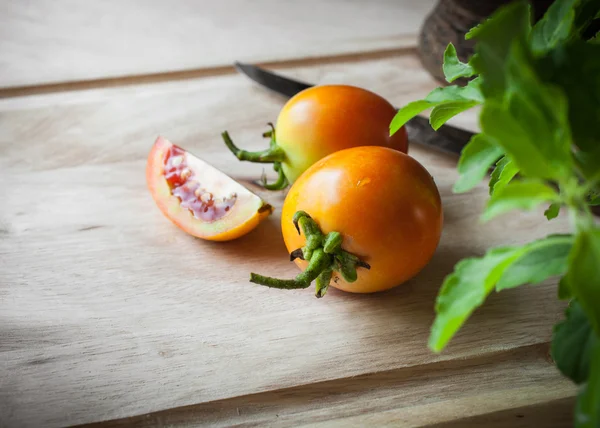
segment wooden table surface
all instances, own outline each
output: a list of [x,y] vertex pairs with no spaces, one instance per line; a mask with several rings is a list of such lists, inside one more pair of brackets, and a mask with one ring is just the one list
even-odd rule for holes
[[[97,423],[103,426],[368,426],[569,426],[575,388],[556,371],[548,355],[552,324],[561,317],[563,305],[556,300],[556,281],[493,294],[442,354],[432,354],[426,346],[437,289],[457,261],[496,245],[526,241],[568,228],[564,217],[550,224],[540,221],[540,213],[506,215],[484,226],[477,219],[488,194],[485,182],[468,194],[452,194],[457,158],[413,145],[410,152],[434,175],[444,202],[445,226],[440,246],[431,263],[414,279],[392,291],[373,295],[353,295],[333,290],[319,301],[308,290],[284,292],[248,284],[249,270],[287,277],[297,272],[287,260],[278,222],[284,193],[260,193],[278,209],[272,217],[249,235],[234,242],[219,244],[192,239],[165,221],[146,189],[144,171],[146,156],[158,133],[187,148],[249,186],[262,167],[237,162],[225,149],[218,135],[226,128],[244,147],[259,148],[265,123],[274,120],[284,100],[252,84],[230,66],[235,59],[261,63],[281,73],[318,83],[348,83],[371,89],[398,105],[419,98],[437,85],[422,68],[415,51],[419,26],[434,2],[417,0],[204,1],[146,1],[4,0],[0,2],[0,358],[0,427],[50,427]],[[474,111],[452,121],[462,127],[477,129]]]

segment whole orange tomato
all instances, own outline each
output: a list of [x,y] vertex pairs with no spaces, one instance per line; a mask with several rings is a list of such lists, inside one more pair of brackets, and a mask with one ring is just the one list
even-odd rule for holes
[[440,195],[432,177],[420,163],[404,153],[381,147],[359,147],[333,153],[314,164],[292,186],[284,202],[281,224],[286,247],[300,268],[306,270],[294,280],[283,281],[252,274],[252,282],[279,288],[304,288],[317,278],[317,297],[323,295],[328,285],[350,292],[367,293],[385,290],[401,284],[415,275],[428,263],[435,251],[442,231],[443,215]]
[[223,137],[230,150],[241,160],[266,163],[273,163],[280,179],[274,184],[264,186],[273,189],[280,189],[295,181],[304,171],[320,159],[336,151],[359,146],[378,146],[387,147],[407,153],[408,148],[407,135],[404,128],[390,136],[389,125],[397,110],[387,101],[375,93],[357,87],[341,85],[324,85],[310,88],[298,93],[287,102],[279,114],[275,128],[264,135],[272,139],[269,149],[259,152],[249,152],[239,149],[231,140],[227,132],[223,132]]

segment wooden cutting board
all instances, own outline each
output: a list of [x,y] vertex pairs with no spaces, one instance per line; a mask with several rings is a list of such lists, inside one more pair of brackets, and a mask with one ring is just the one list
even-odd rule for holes
[[[278,224],[284,193],[261,193],[277,208],[272,217],[249,235],[230,243],[211,243],[192,238],[172,226],[157,209],[145,186],[144,161],[157,134],[162,134],[245,183],[260,175],[262,167],[237,162],[225,149],[218,136],[226,128],[240,145],[256,150],[266,143],[259,137],[267,121],[275,119],[283,101],[228,70],[217,76],[169,82],[35,95],[0,100],[0,362],[0,427],[51,427],[114,420],[110,425],[210,425],[281,426],[312,424],[334,426],[458,424],[478,426],[483,421],[510,421],[510,426],[568,422],[575,388],[558,374],[547,354],[552,325],[562,316],[563,304],[556,300],[556,281],[493,294],[442,354],[432,354],[426,346],[437,289],[457,261],[500,244],[523,242],[568,229],[564,217],[548,224],[540,212],[507,215],[483,226],[478,218],[488,196],[485,183],[466,195],[452,194],[457,158],[413,145],[410,152],[433,174],[444,202],[445,229],[434,259],[417,277],[387,293],[357,296],[332,289],[324,299],[315,299],[311,290],[283,292],[249,284],[250,270],[288,278],[297,272],[288,260]],[[435,86],[412,53],[278,70],[309,81],[351,83],[375,90],[397,105],[418,98]],[[474,127],[474,115],[456,121]]]
[[414,47],[423,18],[433,7],[435,0],[381,0],[370,2],[349,2],[345,0],[305,0],[301,2],[274,0],[229,0],[225,1],[205,0],[104,0],[100,2],[81,2],[77,0],[2,0],[0,7],[0,87],[18,87],[79,81],[104,80],[119,77],[138,79],[143,76],[169,73],[171,79],[194,70],[213,72],[223,71],[235,61],[274,62],[379,51],[387,51]]

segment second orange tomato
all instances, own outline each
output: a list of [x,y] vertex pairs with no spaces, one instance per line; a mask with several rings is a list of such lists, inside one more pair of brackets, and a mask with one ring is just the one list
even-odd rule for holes
[[226,132],[222,134],[230,150],[241,160],[265,163],[273,163],[280,176],[276,184],[264,187],[275,189],[283,188],[289,183],[293,183],[308,168],[321,158],[340,150],[362,146],[379,146],[389,148],[406,153],[408,149],[407,135],[404,127],[392,136],[389,135],[389,125],[397,110],[387,101],[375,93],[357,87],[341,85],[325,85],[309,88],[299,93],[289,100],[279,114],[274,131],[266,135],[271,138],[270,148],[260,152],[247,152],[236,147]]

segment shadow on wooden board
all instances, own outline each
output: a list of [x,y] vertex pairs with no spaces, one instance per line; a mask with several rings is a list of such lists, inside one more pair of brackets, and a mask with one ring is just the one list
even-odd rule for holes
[[481,427],[492,428],[496,427],[529,428],[534,426],[540,428],[552,428],[573,427],[573,411],[575,404],[575,396],[561,399],[535,405],[501,411],[433,425],[429,425],[428,428],[477,428]]

